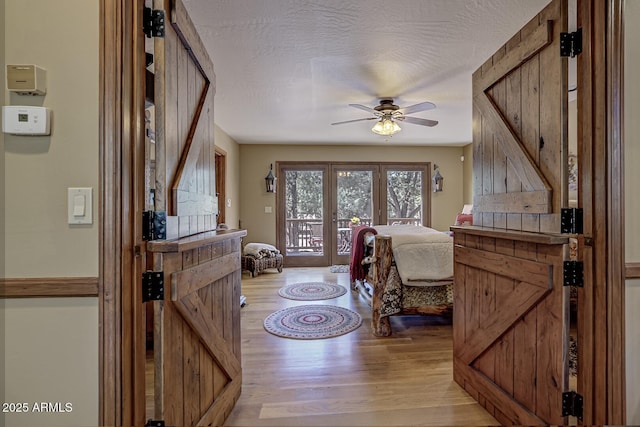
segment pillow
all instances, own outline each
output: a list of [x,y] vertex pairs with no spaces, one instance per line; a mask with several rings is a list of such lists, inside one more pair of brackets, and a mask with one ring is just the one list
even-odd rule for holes
[[252,255],[257,258],[261,258],[264,256],[264,252],[275,252],[279,253],[279,250],[273,246],[268,244],[262,243],[249,243],[243,248],[244,255]]
[[469,214],[465,214],[459,213],[461,214],[457,214],[455,221],[455,226],[469,226],[473,225],[473,215]]

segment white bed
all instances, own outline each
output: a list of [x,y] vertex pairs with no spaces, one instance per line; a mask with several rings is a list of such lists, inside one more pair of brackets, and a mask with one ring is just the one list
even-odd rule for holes
[[359,235],[354,238],[353,245],[363,245],[363,251],[352,251],[351,270],[352,285],[368,300],[372,307],[372,329],[376,336],[387,336],[392,333],[388,316],[406,314],[418,314],[451,315],[453,305],[453,240],[450,235],[427,227],[408,225],[382,225],[356,231]]

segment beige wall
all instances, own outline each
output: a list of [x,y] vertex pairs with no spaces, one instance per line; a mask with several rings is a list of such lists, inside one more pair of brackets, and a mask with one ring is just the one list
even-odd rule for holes
[[464,147],[463,153],[464,157],[463,170],[463,198],[464,204],[473,204],[473,144],[469,144]]
[[[239,144],[231,138],[220,128],[216,125],[215,130],[215,145],[226,152],[226,200],[219,200],[220,209],[225,209],[225,222],[231,228],[238,228],[240,215],[240,151]],[[226,205],[229,201],[231,206]]]
[[[5,210],[6,277],[96,277],[98,273],[98,176],[99,0],[4,0],[4,59],[7,64],[34,64],[47,69],[47,96],[22,96],[4,93],[5,103],[13,105],[40,105],[52,109],[52,135],[47,137],[4,136]],[[4,401],[33,403],[37,401],[72,403],[72,412],[61,414],[28,413],[7,415],[7,424],[12,426],[29,425],[96,425],[98,420],[98,307],[96,298],[6,300],[0,316],[6,320]],[[93,187],[94,224],[85,226],[67,225],[67,187]]]
[[[0,278],[5,277],[4,271],[5,259],[5,234],[4,230],[5,194],[4,188],[5,182],[5,174],[4,163],[5,159],[4,140],[4,134],[0,131],[0,164],[3,168],[0,172]],[[3,25],[0,31],[0,82],[5,82],[5,33],[4,29],[5,15],[5,0],[0,0],[0,21]],[[5,356],[4,351],[0,351],[0,383],[5,384]],[[6,321],[4,316],[0,312],[0,343],[5,343],[5,329]],[[0,105],[5,105],[5,91],[0,90]],[[6,402],[4,387],[0,387],[0,401]],[[0,411],[0,425],[7,425],[4,421],[4,417]],[[0,298],[0,311],[4,310],[4,300]]]
[[[68,298],[50,299],[34,298],[28,299],[8,300],[2,314],[7,326],[5,333],[5,356],[4,402],[23,402],[28,404],[28,413],[6,413],[5,425],[14,427],[21,426],[89,426],[98,424],[98,368],[97,359],[98,337],[97,331],[98,317],[97,300],[93,298]],[[42,402],[71,404],[70,412],[58,413],[42,413],[34,412],[33,404]]]
[[[47,96],[22,96],[11,94],[7,99],[11,105],[41,105],[52,109],[52,136],[38,137],[5,135],[5,149],[7,245],[6,271],[7,277],[98,276],[97,214],[98,156],[98,0],[6,0],[6,62],[10,64],[36,64],[47,69]],[[94,195],[94,223],[90,226],[67,226],[67,187],[92,187]]]
[[[437,163],[444,178],[444,191],[432,194],[432,227],[441,230],[448,230],[455,220],[455,216],[463,207],[463,164],[459,158],[463,153],[463,147],[405,147],[391,146],[387,147],[337,146],[248,145],[240,144],[240,154],[241,176],[240,175],[241,227],[247,230],[246,242],[259,242],[275,244],[276,236],[275,194],[265,192],[265,179],[271,163],[275,165],[277,161],[359,161],[382,162],[430,162]],[[273,213],[265,213],[265,207],[273,207]]]
[[[637,42],[640,38],[640,27],[634,24],[640,22],[640,1],[634,0],[626,0],[624,14],[625,26],[625,51],[624,56],[625,64],[624,121],[625,125],[624,134],[625,168],[625,236],[625,252],[626,262],[640,263],[640,242],[637,237],[640,233],[640,225],[637,220],[640,209],[640,199],[636,182],[640,182],[640,170],[637,166],[640,161],[640,121],[636,120],[640,112],[640,87],[638,81],[640,74],[640,46]],[[627,425],[640,425],[640,336],[637,329],[640,324],[640,312],[637,308],[640,303],[640,280],[628,280],[626,284],[625,312],[626,316],[626,370],[627,400]]]

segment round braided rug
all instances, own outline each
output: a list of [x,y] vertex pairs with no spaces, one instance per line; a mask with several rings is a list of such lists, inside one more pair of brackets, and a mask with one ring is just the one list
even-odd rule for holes
[[280,337],[298,339],[320,339],[329,338],[345,334],[358,328],[362,322],[361,315],[351,310],[337,306],[323,305],[302,305],[283,309],[269,315],[264,322],[265,330]]
[[305,283],[300,283],[289,285],[279,289],[278,293],[280,296],[288,299],[308,301],[331,299],[344,295],[348,291],[345,287],[334,283],[322,282],[303,282]]

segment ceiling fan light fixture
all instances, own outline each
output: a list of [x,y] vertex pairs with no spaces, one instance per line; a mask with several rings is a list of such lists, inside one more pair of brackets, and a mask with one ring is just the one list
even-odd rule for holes
[[383,118],[377,122],[372,129],[373,132],[379,135],[388,136],[392,135],[400,131],[401,129],[397,122],[389,118]]

